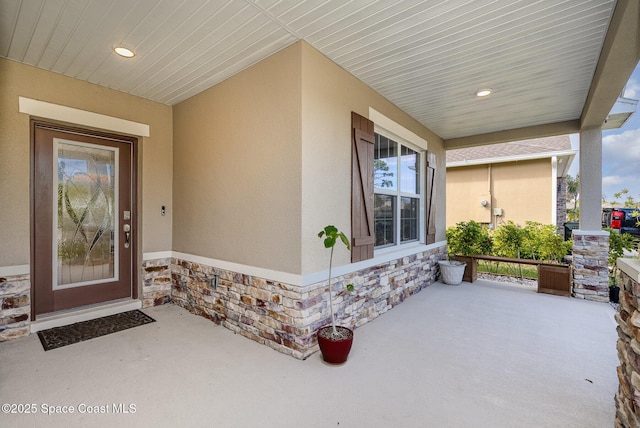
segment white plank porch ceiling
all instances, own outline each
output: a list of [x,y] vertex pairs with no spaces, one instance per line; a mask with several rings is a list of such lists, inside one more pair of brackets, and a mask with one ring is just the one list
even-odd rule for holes
[[[615,5],[615,0],[422,0],[323,0],[0,0],[0,56],[173,106],[298,41],[302,39],[445,139],[575,119],[581,115]],[[120,44],[135,50],[136,57],[129,60],[118,57],[111,49]],[[495,93],[485,99],[475,99],[475,90],[490,87]]]

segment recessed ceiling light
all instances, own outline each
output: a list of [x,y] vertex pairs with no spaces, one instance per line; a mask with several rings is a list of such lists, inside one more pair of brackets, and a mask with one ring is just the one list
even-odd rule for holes
[[478,97],[486,97],[492,94],[492,89],[487,88],[485,89],[481,89],[477,91],[476,91],[475,95]]
[[120,47],[114,47],[114,51],[119,55],[126,58],[131,58],[135,56],[135,53],[131,50],[127,48],[118,46]]

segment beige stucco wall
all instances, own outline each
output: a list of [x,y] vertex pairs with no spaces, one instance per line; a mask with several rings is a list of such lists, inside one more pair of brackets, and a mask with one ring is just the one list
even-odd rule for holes
[[[457,222],[473,220],[484,223],[493,223],[498,226],[510,220],[523,226],[527,220],[548,224],[555,224],[556,219],[551,215],[556,202],[553,198],[553,172],[550,158],[535,160],[500,163],[485,165],[449,168],[447,172],[447,227],[454,226]],[[500,218],[492,217],[493,208],[503,208],[504,215]],[[484,199],[488,201],[488,206],[484,209],[479,202]]]
[[[437,240],[444,240],[445,203],[444,180],[444,152],[441,139],[431,131],[416,121],[382,96],[358,80],[307,44],[301,41],[302,55],[302,184],[302,273],[306,274],[326,269],[328,265],[328,255],[316,234],[326,225],[333,224],[350,235],[351,197],[351,111],[369,118],[369,107],[374,109],[428,142],[428,150],[436,154],[439,166],[438,187],[443,190],[437,192],[437,221],[438,227]],[[349,264],[350,254],[341,248],[334,253],[335,266]]]
[[[0,217],[0,267],[30,264],[30,138],[29,115],[18,112],[18,97],[25,97],[133,121],[150,125],[150,137],[145,137],[139,149],[141,164],[142,220],[142,252],[166,251],[171,249],[172,195],[172,130],[171,107],[92,84],[0,58],[0,199],[2,206]],[[167,206],[167,215],[162,217],[159,210],[162,205]]]
[[299,273],[301,268],[300,239],[301,207],[300,45],[294,45],[268,58],[219,84],[179,104],[174,107],[174,200],[173,249],[183,253],[291,273]]
[[[174,107],[174,202],[173,249],[178,252],[277,271],[303,275],[327,269],[327,254],[316,235],[326,224],[334,224],[350,235],[351,149],[351,110],[367,117],[372,107],[429,142],[429,149],[436,153],[440,166],[439,186],[444,186],[444,153],[441,139],[375,92],[303,42],[299,42]],[[439,191],[439,239],[444,240],[444,191]],[[340,250],[336,255],[336,265],[348,264],[350,257],[348,251]]]
[[[482,223],[492,223],[491,212],[490,177],[489,166],[485,165],[451,168],[447,170],[446,182],[447,194],[447,216],[446,220],[447,228],[459,222],[473,220]],[[487,206],[483,207],[481,204],[482,199],[487,201]]]
[[[350,234],[351,110],[368,117],[369,108],[373,108],[427,141],[438,160],[438,240],[444,240],[444,153],[440,138],[305,43],[301,41],[173,108],[92,84],[6,60],[0,59],[0,172],[0,195],[5,207],[0,224],[0,267],[29,264],[29,220],[30,144],[29,115],[18,112],[18,96],[30,98],[150,125],[151,136],[143,138],[139,147],[142,224],[142,253],[168,250],[296,274],[312,273],[326,268],[326,255],[315,234],[325,225],[333,222]],[[337,254],[336,264],[348,264],[350,255],[346,251]],[[168,209],[165,217],[159,215],[162,204]]]

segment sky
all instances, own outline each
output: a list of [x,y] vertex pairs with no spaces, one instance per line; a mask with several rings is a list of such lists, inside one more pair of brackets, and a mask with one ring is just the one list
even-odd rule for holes
[[[629,195],[633,197],[636,201],[640,201],[640,103],[638,109],[621,128],[603,131],[602,150],[602,193],[605,200],[610,203],[615,199],[614,194],[625,188],[629,190]],[[640,99],[640,64],[633,72],[625,89],[624,96],[636,100]],[[579,156],[576,156],[569,170],[569,174],[574,177],[579,173]],[[571,137],[572,148],[579,149],[579,138],[576,134]],[[626,197],[617,200],[622,203]]]

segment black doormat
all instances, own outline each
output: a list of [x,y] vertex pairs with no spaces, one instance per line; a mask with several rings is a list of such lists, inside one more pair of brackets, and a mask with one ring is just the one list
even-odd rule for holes
[[94,338],[110,334],[156,321],[139,310],[131,310],[131,311],[120,313],[91,320],[75,323],[67,326],[55,327],[47,330],[39,331],[38,335],[45,351],[69,345]]

